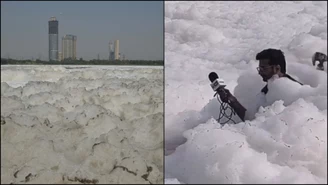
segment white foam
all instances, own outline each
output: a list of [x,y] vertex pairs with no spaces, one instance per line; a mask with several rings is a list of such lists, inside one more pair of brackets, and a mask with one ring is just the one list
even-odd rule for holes
[[[327,52],[327,2],[207,2],[165,2],[165,147],[166,151],[165,164],[166,183],[176,182],[183,183],[327,183],[327,66],[325,62],[325,71],[317,71],[311,62],[314,52]],[[218,116],[220,107],[209,84],[208,74],[213,71],[226,81],[227,87],[247,109],[246,122],[222,127],[215,120]],[[265,84],[255,70],[259,63],[254,59],[257,53],[268,48],[281,49],[285,54],[287,62],[287,73],[304,84],[303,87],[283,77],[269,82],[269,92],[266,97],[260,93]],[[235,115],[234,120],[241,120]]]
[[81,183],[86,179],[85,183],[161,183],[163,179],[163,67],[140,67],[129,66],[125,67],[101,66],[45,66],[1,66],[1,164],[1,183]]

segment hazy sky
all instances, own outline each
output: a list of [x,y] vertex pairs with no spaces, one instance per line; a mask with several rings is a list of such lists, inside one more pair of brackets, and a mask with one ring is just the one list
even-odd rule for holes
[[48,22],[51,16],[55,16],[59,22],[59,49],[61,52],[61,38],[66,34],[72,34],[77,36],[77,57],[89,60],[96,59],[99,53],[100,59],[108,59],[109,41],[113,41],[117,38],[120,42],[120,53],[125,55],[127,59],[163,60],[164,31],[163,2],[83,2],[65,2],[61,1],[53,2],[5,2],[1,1],[1,57],[7,57],[21,59],[22,57],[28,59],[41,57],[41,59],[48,60]]

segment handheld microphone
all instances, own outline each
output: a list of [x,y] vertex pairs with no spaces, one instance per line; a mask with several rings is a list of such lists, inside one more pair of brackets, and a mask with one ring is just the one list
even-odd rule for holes
[[224,84],[224,80],[219,78],[219,77],[215,72],[211,72],[209,75],[209,79],[211,82],[211,84],[210,84],[214,92],[215,90],[217,93],[217,91],[222,89],[220,88],[224,88],[226,85]]
[[[236,124],[234,120],[230,118],[232,118],[232,114],[235,114],[235,112],[230,106],[228,96],[229,90],[228,92],[225,88],[226,86],[223,79],[220,79],[218,75],[214,72],[211,72],[208,77],[211,82],[211,84],[210,84],[213,90],[214,92],[215,90],[214,98],[216,95],[221,105],[220,107],[220,111],[219,116],[217,120],[219,123],[223,125],[229,122],[230,120]],[[226,117],[228,120],[224,122],[220,122],[220,120],[224,117]],[[230,109],[230,115],[227,115],[225,111],[228,109]],[[220,99],[222,95],[222,98],[220,102],[219,97],[220,96]]]
[[318,70],[322,70],[322,71],[324,70],[324,66],[323,63],[326,62],[327,62],[327,55],[324,54],[319,52],[315,52],[315,53],[312,57],[312,63],[314,67],[317,60],[318,61],[320,62],[318,63],[317,68]]

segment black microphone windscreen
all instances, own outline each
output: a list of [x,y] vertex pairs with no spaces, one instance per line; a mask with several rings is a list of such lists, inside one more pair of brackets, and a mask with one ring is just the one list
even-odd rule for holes
[[217,79],[219,78],[217,74],[215,72],[211,72],[209,75],[209,80],[212,82]]

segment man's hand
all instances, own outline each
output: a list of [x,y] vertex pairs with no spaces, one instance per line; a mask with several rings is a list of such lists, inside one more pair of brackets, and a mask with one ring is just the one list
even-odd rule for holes
[[228,103],[235,102],[237,99],[232,95],[228,89],[225,89],[223,88],[219,90],[218,93],[222,102]]
[[241,105],[235,97],[231,94],[229,90],[223,88],[219,90],[218,89],[218,93],[222,102],[228,103],[231,107],[237,114],[241,119],[243,121],[244,121],[246,109]]

